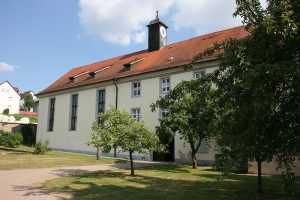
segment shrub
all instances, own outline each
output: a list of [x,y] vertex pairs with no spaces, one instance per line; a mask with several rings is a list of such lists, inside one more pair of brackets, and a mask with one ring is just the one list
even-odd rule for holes
[[44,142],[44,143],[40,141],[35,144],[35,146],[33,154],[38,155],[44,155],[47,151],[51,151],[51,148],[49,148],[49,142],[48,140]]
[[3,110],[3,114],[9,114],[9,108],[7,108]]
[[0,134],[0,145],[8,147],[15,148],[19,147],[22,143],[23,142],[23,138],[21,134],[19,133],[4,133],[3,130]]

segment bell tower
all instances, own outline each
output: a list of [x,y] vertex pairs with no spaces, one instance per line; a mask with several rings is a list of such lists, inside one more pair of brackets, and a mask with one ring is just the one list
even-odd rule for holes
[[156,18],[149,23],[149,25],[147,25],[148,29],[148,50],[149,52],[158,50],[164,47],[167,43],[167,30],[168,26],[166,25],[161,21],[160,20],[158,16],[158,11],[156,11]]

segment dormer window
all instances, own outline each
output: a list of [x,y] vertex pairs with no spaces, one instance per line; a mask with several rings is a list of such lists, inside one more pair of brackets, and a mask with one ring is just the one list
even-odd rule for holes
[[124,71],[130,71],[132,66],[135,64],[136,64],[141,61],[145,59],[143,58],[139,58],[132,61],[133,62],[126,63],[122,66],[124,66]]
[[75,81],[75,77],[69,77],[70,83],[74,83]]
[[96,73],[97,75],[98,73],[103,71],[109,68],[110,67],[112,66],[110,65],[109,65],[105,67],[93,72],[90,72],[89,74],[91,78],[95,78],[96,77]]
[[124,71],[130,71],[131,69],[131,64],[129,62],[128,64],[124,64]]
[[95,72],[90,72],[89,74],[91,78],[95,78],[96,74]]

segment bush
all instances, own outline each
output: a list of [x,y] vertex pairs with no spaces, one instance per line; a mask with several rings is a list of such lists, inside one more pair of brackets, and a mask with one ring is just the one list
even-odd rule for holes
[[44,143],[40,141],[36,143],[33,154],[38,155],[44,155],[46,152],[51,151],[51,148],[49,148],[49,142],[48,140],[44,142]]
[[9,114],[9,108],[7,108],[3,110],[3,114]]
[[19,133],[6,133],[2,131],[1,130],[0,137],[0,145],[7,147],[15,148],[19,147],[22,143],[23,142],[23,138],[21,134]]

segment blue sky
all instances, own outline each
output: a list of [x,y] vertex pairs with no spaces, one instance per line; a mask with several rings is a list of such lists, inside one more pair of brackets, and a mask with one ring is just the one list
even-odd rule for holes
[[166,0],[162,1],[156,0],[109,0],[6,0],[0,0],[0,83],[7,80],[13,85],[20,88],[22,92],[32,90],[36,93],[44,89],[70,69],[113,57],[147,48],[147,23],[155,17],[155,10],[159,7],[161,20],[169,26],[168,33],[168,44],[207,33],[233,27],[241,24],[240,19],[233,19],[232,15],[235,6],[233,0],[203,0],[199,1],[189,0]]

